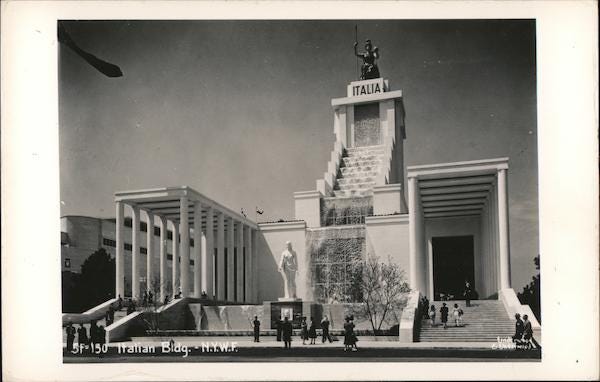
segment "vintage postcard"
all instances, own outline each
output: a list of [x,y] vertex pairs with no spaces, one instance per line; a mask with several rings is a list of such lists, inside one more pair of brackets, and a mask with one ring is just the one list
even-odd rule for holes
[[[1,30],[3,40],[20,27],[43,47],[51,74],[44,83],[51,88],[31,97],[34,106],[47,99],[53,120],[27,130],[33,143],[45,139],[46,152],[33,150],[28,160],[35,171],[49,163],[49,193],[28,204],[29,236],[49,237],[50,246],[43,253],[48,269],[31,268],[45,279],[25,283],[9,280],[27,296],[56,296],[43,302],[29,299],[29,313],[3,304],[3,314],[39,314],[36,329],[52,333],[46,362],[58,379],[120,378],[157,379],[266,379],[549,378],[561,346],[578,347],[562,361],[574,369],[560,371],[564,379],[597,375],[598,329],[585,324],[598,319],[597,256],[597,226],[587,225],[589,240],[578,252],[556,252],[563,244],[548,248],[551,240],[574,241],[575,233],[563,222],[564,237],[556,237],[548,208],[551,193],[584,175],[595,146],[574,160],[583,164],[548,187],[549,175],[565,166],[548,147],[576,142],[558,141],[569,110],[549,110],[556,101],[546,94],[555,57],[546,51],[557,4],[516,2],[517,7],[455,8],[432,3],[321,3],[311,3],[302,11],[298,3],[214,3],[200,2],[127,4],[51,3],[28,13],[30,23]],[[561,95],[562,103],[582,106],[581,124],[567,136],[594,136],[592,104],[598,92]],[[596,61],[563,75],[597,80],[597,58],[587,40],[580,50]],[[30,148],[13,146],[24,132],[3,122],[4,154]],[[595,3],[582,1],[561,5],[594,31],[584,14]],[[584,195],[571,195],[574,212],[585,197],[597,195],[597,171],[590,173]],[[31,219],[34,210],[47,209],[49,226]],[[7,183],[11,190],[31,189],[31,185]],[[85,375],[92,363],[102,371],[96,376]],[[597,200],[586,208],[597,220]],[[10,273],[6,250],[3,245],[3,269]],[[41,254],[26,253],[30,267]],[[9,12],[20,8],[9,1],[2,6]],[[7,379],[28,373],[13,368]],[[597,284],[576,285],[580,276]],[[571,272],[582,267],[591,271],[585,276]],[[565,266],[563,257],[581,256]],[[576,326],[582,333],[562,334]],[[568,276],[559,293],[555,285]],[[12,354],[14,366],[24,356]],[[187,368],[170,374],[182,362]]]

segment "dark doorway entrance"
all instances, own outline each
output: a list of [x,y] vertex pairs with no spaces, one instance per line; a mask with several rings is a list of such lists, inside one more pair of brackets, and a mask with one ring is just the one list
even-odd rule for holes
[[432,237],[434,294],[435,300],[439,300],[446,296],[450,299],[463,299],[463,293],[465,280],[468,280],[473,286],[474,276],[474,241],[473,236],[454,236],[450,237]]

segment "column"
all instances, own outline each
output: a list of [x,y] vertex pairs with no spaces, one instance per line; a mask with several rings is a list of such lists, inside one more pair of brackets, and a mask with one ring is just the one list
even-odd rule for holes
[[417,235],[417,217],[418,209],[416,196],[417,190],[417,180],[413,177],[408,177],[409,219],[409,284],[412,289],[417,289],[417,244],[418,240]]
[[200,202],[196,201],[194,202],[193,221],[194,257],[194,296],[198,298],[201,297],[202,289],[201,281],[202,271],[202,254],[205,242],[203,243],[202,227],[201,210],[202,206]]
[[498,214],[499,236],[500,274],[501,278],[500,281],[501,289],[510,288],[510,259],[509,236],[508,208],[507,185],[507,169],[500,169],[498,172]]
[[140,217],[140,212],[138,206],[132,206],[132,298],[136,300],[140,298],[139,261],[139,239]]
[[234,222],[232,217],[228,217],[227,220],[227,270],[226,268],[227,276],[227,295],[226,297],[228,301],[234,301],[235,290],[234,277],[234,255],[235,251],[234,226]]
[[180,271],[180,276],[182,293],[182,297],[189,297],[190,283],[189,277],[190,275],[190,247],[189,224],[189,220],[188,197],[185,196],[180,198],[180,244],[181,248]]
[[160,270],[160,301],[163,302],[167,294],[167,274],[168,276],[167,267],[167,245],[168,237],[167,233],[168,227],[167,220],[164,216],[160,216],[160,252],[159,256]]
[[243,223],[239,222],[235,225],[237,226],[236,235],[237,258],[236,265],[236,292],[236,301],[244,301],[244,289],[245,283],[244,276],[245,260],[244,231],[244,227]]
[[252,229],[248,226],[244,226],[244,237],[245,259],[244,276],[245,274],[245,293],[243,297],[243,302],[252,302],[252,279],[253,275],[251,270],[254,269],[252,265],[254,260],[252,254],[252,237],[251,239]]
[[116,265],[116,274],[115,293],[115,297],[118,298],[119,296],[124,297],[124,271],[125,267],[123,234],[124,206],[122,202],[118,201],[116,203]]
[[213,266],[214,246],[214,225],[213,221],[214,217],[212,207],[208,207],[206,214],[206,226],[203,237],[202,256],[202,288],[207,294],[209,299],[214,299],[213,278],[214,270]]
[[178,293],[179,289],[179,225],[176,221],[172,221],[172,298]]
[[499,273],[501,272],[498,259],[499,254],[498,245],[499,230],[498,221],[498,211],[496,183],[492,190],[492,211],[493,217],[492,221],[493,233],[493,255],[491,259],[492,261],[492,267],[494,270],[492,277],[494,288],[494,292],[498,291],[501,287],[499,283],[500,278]]
[[216,274],[217,276],[217,292],[218,300],[222,301],[226,300],[225,289],[225,274],[226,272],[224,264],[225,238],[225,231],[224,216],[222,212],[218,214],[217,229],[217,270]]
[[147,266],[146,279],[146,290],[151,291],[156,297],[156,286],[154,281],[154,277],[152,263],[154,255],[154,217],[152,213],[146,210],[147,220],[147,255],[146,262]]
[[255,276],[258,274],[258,264],[259,260],[257,254],[257,236],[258,234],[256,230],[250,228],[250,254],[251,262],[252,266],[250,280],[251,278],[251,290],[252,292],[251,297],[251,301],[255,302],[259,301],[258,286],[258,277]]

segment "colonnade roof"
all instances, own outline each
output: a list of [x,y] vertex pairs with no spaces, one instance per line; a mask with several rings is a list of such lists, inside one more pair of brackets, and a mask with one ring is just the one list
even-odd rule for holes
[[508,157],[482,160],[407,167],[407,177],[416,181],[420,205],[424,218],[461,217],[480,216],[487,202],[490,198],[496,186],[498,170],[508,170]]
[[169,220],[180,223],[180,201],[182,197],[188,197],[188,222],[191,228],[194,224],[194,202],[200,202],[201,206],[201,215],[202,229],[206,229],[206,223],[208,210],[212,207],[213,215],[213,227],[217,227],[218,219],[218,215],[231,218],[236,221],[258,230],[258,225],[246,217],[201,194],[197,191],[187,186],[174,187],[121,191],[115,193],[115,202],[122,202],[129,205],[135,206],[145,211],[155,215],[164,217]]

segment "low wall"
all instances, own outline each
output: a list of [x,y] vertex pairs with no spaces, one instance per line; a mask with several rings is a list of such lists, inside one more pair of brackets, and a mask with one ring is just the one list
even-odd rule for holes
[[404,343],[410,343],[415,342],[418,337],[418,334],[420,322],[419,318],[421,317],[419,310],[420,291],[411,291],[406,306],[402,312],[399,327],[399,342]]
[[107,301],[101,304],[82,313],[62,313],[62,325],[65,326],[69,323],[75,324],[79,324],[88,323],[94,320],[98,320],[104,318],[111,304],[116,304],[117,300],[116,298]]
[[194,317],[188,307],[189,300],[185,298],[173,300],[168,304],[160,307],[155,312],[149,311],[140,311],[132,313],[106,327],[106,342],[112,342],[125,340],[135,335],[144,335],[147,329],[153,325],[149,323],[153,323],[162,330],[186,330],[194,328]]

